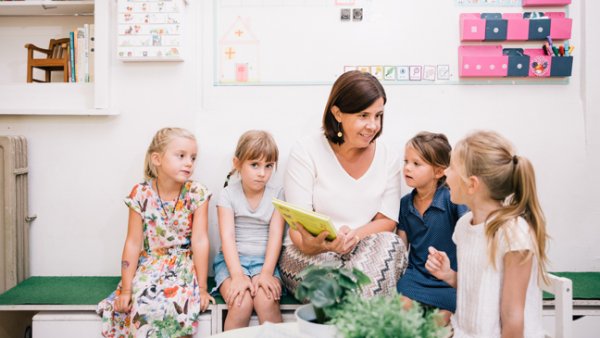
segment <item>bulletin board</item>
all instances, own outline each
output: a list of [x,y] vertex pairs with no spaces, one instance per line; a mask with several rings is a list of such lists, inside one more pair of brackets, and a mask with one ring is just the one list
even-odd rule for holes
[[[386,84],[411,84],[508,83],[516,79],[462,80],[458,78],[459,16],[465,12],[522,12],[530,9],[522,9],[521,0],[446,0],[424,1],[360,0],[213,0],[214,17],[214,49],[213,81],[215,86],[242,85],[307,85],[330,84],[343,72],[354,69],[369,71]],[[565,83],[566,79],[553,79],[554,82]]]

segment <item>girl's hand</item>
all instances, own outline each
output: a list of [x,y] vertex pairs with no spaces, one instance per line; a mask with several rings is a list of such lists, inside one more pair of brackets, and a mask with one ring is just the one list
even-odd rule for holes
[[446,253],[442,251],[439,251],[433,247],[428,247],[429,253],[427,261],[425,265],[426,269],[434,276],[439,279],[446,282],[451,285],[450,281],[452,277],[453,271],[450,266],[450,261]]
[[229,288],[228,293],[225,298],[226,303],[230,306],[236,305],[241,307],[241,303],[246,290],[250,291],[251,295],[253,292],[253,286],[251,281],[248,276],[243,275],[238,277],[231,277],[231,283]]
[[127,313],[131,310],[131,294],[132,293],[128,292],[126,293],[122,293],[119,295],[115,297],[114,306],[116,312]]
[[301,224],[297,224],[297,231],[301,234],[302,244],[302,248],[304,249],[304,253],[309,254],[318,254],[323,252],[332,251],[339,253],[341,252],[343,247],[344,241],[344,233],[339,233],[335,240],[331,241],[327,241],[326,238],[329,234],[327,231],[323,231],[316,237],[309,233]]
[[201,312],[203,312],[207,310],[211,302],[214,306],[216,303],[215,299],[211,296],[205,288],[200,288],[200,298]]
[[271,274],[261,272],[260,274],[252,278],[252,282],[254,287],[254,291],[253,296],[255,296],[257,291],[259,287],[262,287],[269,300],[273,299],[278,301],[281,296],[281,285],[279,279]]

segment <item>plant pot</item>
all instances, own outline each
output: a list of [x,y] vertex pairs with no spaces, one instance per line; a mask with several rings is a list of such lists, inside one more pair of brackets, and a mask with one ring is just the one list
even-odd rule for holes
[[298,324],[299,331],[304,334],[309,336],[323,338],[342,338],[342,335],[338,331],[335,325],[324,324],[320,324],[312,322],[316,319],[315,311],[312,304],[305,304],[296,309],[294,313]]

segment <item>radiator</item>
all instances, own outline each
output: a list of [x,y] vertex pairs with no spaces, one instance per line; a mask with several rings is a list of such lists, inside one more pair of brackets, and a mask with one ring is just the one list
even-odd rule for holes
[[27,152],[27,143],[25,137],[19,136],[0,136],[0,246],[0,293],[12,287],[29,276],[29,223],[33,220],[28,217]]

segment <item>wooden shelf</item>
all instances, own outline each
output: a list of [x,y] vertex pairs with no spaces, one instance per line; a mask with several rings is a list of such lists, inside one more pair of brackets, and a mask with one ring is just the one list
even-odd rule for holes
[[[84,1],[54,1],[50,0],[32,1],[26,0],[28,1],[0,1],[0,16],[62,16],[85,15],[94,15],[94,0]],[[109,0],[101,0],[105,2]]]

